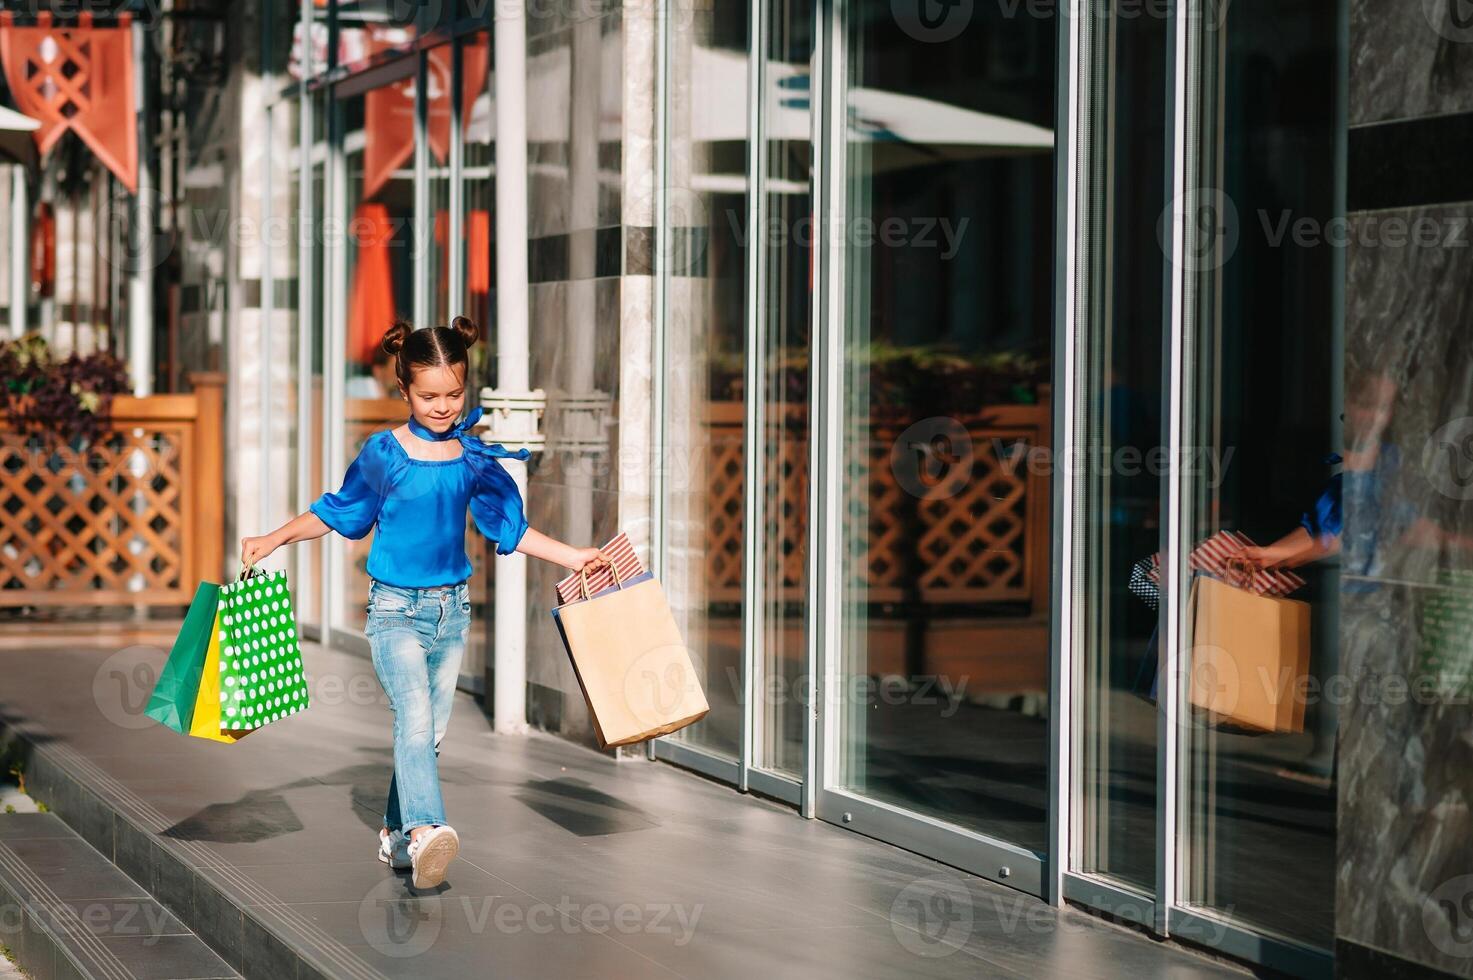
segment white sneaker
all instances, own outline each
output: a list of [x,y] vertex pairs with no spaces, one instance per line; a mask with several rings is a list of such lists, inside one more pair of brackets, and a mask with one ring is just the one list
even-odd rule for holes
[[380,828],[380,844],[378,852],[378,859],[389,866],[394,870],[407,870],[411,868],[412,864],[408,848],[408,841],[403,834],[393,835],[393,844],[386,828]]
[[409,842],[408,851],[412,866],[412,886],[417,889],[434,888],[444,881],[447,867],[457,855],[459,845],[458,836],[454,829],[445,825],[434,825]]

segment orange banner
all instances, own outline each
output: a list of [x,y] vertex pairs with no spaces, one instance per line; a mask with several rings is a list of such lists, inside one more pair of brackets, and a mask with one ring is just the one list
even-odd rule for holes
[[396,316],[393,286],[393,268],[389,250],[394,236],[394,226],[385,205],[371,202],[358,205],[348,229],[358,246],[350,293],[347,328],[347,360],[362,365],[372,364],[384,334],[392,324]]
[[8,85],[19,110],[42,123],[34,134],[43,159],[66,131],[72,130],[132,193],[137,190],[137,118],[130,15],[120,13],[115,27],[94,27],[90,13],[80,13],[76,26],[54,27],[50,12],[39,12],[34,26],[17,26],[12,12],[0,12],[0,56]]
[[[414,81],[412,77],[368,91],[365,96],[364,198],[373,197],[412,154],[414,135]],[[451,49],[448,43],[429,50],[427,58],[428,143],[437,161],[443,163],[448,156],[451,128]],[[469,115],[471,107],[484,86],[488,65],[488,39],[482,34],[463,47],[461,109],[463,119]],[[386,39],[371,36],[367,45],[370,57],[392,45]]]
[[[491,273],[490,236],[490,212],[483,209],[473,209],[467,213],[463,234],[467,243],[466,258],[466,288],[472,303],[489,293]],[[435,214],[434,233],[435,242],[442,254],[448,257],[449,215],[448,210],[440,209]],[[448,290],[448,266],[441,262],[438,287],[442,295]],[[459,302],[459,298],[452,298],[452,306]]]

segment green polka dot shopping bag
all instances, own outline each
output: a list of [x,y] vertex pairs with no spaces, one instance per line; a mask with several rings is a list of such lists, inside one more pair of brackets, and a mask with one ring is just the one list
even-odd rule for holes
[[222,731],[250,731],[306,709],[309,703],[292,597],[284,570],[267,573],[248,568],[241,579],[221,587],[216,621],[220,651],[219,667],[220,727]]

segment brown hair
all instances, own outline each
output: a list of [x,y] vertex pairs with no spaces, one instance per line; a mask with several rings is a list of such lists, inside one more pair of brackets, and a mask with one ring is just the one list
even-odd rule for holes
[[404,320],[396,321],[381,340],[381,347],[394,361],[396,375],[401,385],[408,389],[415,368],[468,365],[468,349],[479,340],[479,329],[468,317],[456,316],[449,325],[417,329]]

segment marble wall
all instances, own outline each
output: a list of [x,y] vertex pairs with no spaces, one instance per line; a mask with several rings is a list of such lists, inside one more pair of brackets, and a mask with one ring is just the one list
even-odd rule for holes
[[1473,976],[1473,531],[1473,202],[1465,177],[1466,157],[1438,133],[1466,130],[1473,107],[1473,20],[1459,0],[1357,0],[1351,4],[1350,75],[1350,228],[1346,292],[1346,465],[1341,647],[1352,694],[1340,717],[1335,970],[1344,977]]
[[[655,48],[654,5],[612,4],[544,4],[528,10],[529,295],[532,385],[547,391],[546,446],[530,472],[527,496],[531,526],[576,545],[600,544],[624,529],[643,558],[649,560],[649,466],[653,284],[649,251],[654,172],[653,144]],[[533,724],[591,744],[595,739],[583,698],[549,614],[559,569],[544,562],[528,567],[528,716]],[[588,411],[589,398],[607,398],[607,411]]]

